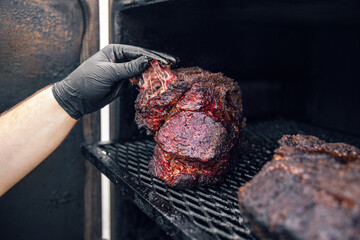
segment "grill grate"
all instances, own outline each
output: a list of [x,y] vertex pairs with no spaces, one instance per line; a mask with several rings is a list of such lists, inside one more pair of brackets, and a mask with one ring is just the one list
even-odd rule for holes
[[291,121],[281,120],[271,120],[247,124],[243,134],[242,150],[234,170],[221,185],[184,190],[175,190],[170,188],[161,181],[149,175],[148,170],[148,163],[151,158],[155,142],[151,140],[146,140],[127,142],[115,142],[87,145],[83,146],[83,152],[88,159],[122,189],[124,194],[128,197],[169,234],[176,239],[254,239],[238,208],[237,195],[237,189],[251,179],[261,168],[264,164],[272,158],[273,150],[278,146],[277,141],[283,134],[310,134],[331,142],[342,141],[356,146],[360,143],[358,139]]

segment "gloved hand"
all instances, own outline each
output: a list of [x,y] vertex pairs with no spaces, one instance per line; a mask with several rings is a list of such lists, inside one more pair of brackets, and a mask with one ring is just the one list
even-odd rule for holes
[[55,98],[61,107],[74,119],[78,119],[84,115],[98,110],[118,97],[123,81],[129,78],[140,74],[147,69],[150,60],[155,59],[167,64],[176,62],[175,58],[166,54],[134,46],[115,44],[111,44],[101,50],[84,62],[67,77],[63,80],[53,84],[52,91]]

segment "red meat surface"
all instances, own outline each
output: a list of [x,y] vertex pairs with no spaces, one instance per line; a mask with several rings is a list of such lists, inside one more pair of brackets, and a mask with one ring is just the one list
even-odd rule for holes
[[237,83],[220,73],[212,73],[198,67],[182,68],[171,70],[169,66],[164,66],[153,60],[148,70],[140,76],[130,80],[141,88],[135,104],[136,113],[135,120],[139,128],[144,127],[148,134],[155,134],[156,145],[152,159],[149,164],[149,170],[152,175],[165,181],[169,186],[177,188],[186,188],[216,183],[222,181],[232,165],[231,154],[238,142],[241,131],[245,124],[242,112],[241,92]]

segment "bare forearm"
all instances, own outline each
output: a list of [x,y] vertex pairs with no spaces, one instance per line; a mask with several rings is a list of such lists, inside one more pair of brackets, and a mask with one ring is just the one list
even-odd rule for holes
[[44,160],[52,152],[59,146],[76,122],[76,120],[70,117],[59,105],[56,101],[52,93],[51,88],[45,88],[4,114],[0,116],[0,196],[6,192],[10,188]]
[[86,114],[96,111],[108,104],[120,95],[123,82],[130,78],[139,75],[148,68],[151,59],[155,59],[165,64],[176,63],[177,59],[169,55],[155,51],[128,45],[112,44],[105,47],[83,63],[64,79],[53,84],[52,88],[46,88],[18,105],[8,112],[0,116],[0,196],[45,159],[64,139],[79,118]]

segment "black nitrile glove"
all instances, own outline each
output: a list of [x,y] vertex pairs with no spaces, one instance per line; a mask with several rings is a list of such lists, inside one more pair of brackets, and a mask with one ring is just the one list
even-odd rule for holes
[[100,109],[112,101],[119,96],[122,83],[125,80],[140,74],[147,69],[151,59],[156,59],[166,64],[175,63],[177,59],[166,54],[133,46],[116,44],[112,44],[107,46],[84,62],[65,79],[52,85],[52,91],[55,98],[61,107],[74,119],[78,119],[84,115]]

